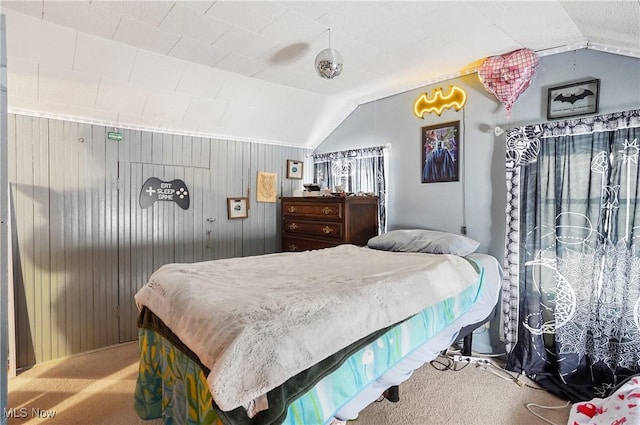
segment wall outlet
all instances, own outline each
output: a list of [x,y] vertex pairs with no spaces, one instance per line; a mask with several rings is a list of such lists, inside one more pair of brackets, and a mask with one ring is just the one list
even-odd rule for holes
[[489,359],[471,356],[454,355],[452,359],[456,362],[467,363],[472,363],[480,365],[486,365],[486,366],[490,365],[490,361]]

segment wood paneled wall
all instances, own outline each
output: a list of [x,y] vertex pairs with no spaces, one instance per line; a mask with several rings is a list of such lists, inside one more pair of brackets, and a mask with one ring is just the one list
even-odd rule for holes
[[[23,367],[44,361],[136,339],[137,310],[132,297],[155,269],[168,262],[189,262],[277,252],[280,246],[279,203],[259,203],[255,201],[255,184],[257,171],[278,173],[278,196],[291,196],[293,189],[301,189],[302,181],[286,179],[286,159],[304,160],[307,151],[300,148],[111,128],[96,125],[19,115],[8,115],[10,207],[13,220],[13,263],[17,366]],[[147,209],[140,208],[139,197],[143,182],[151,176],[166,181],[180,178],[187,184],[191,199],[190,207],[185,211],[172,202],[157,202]],[[250,185],[251,191],[249,218],[227,220],[227,197],[244,197]],[[122,141],[107,138],[110,131],[122,133]]]

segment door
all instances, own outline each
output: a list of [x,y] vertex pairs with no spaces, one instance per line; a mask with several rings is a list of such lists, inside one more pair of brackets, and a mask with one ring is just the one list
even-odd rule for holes
[[[138,133],[131,136],[140,139],[141,157],[126,157],[129,150],[122,153],[119,169],[119,239],[118,244],[119,336],[120,342],[135,340],[137,336],[137,319],[138,311],[134,301],[134,295],[148,280],[149,276],[162,265],[175,262],[190,262],[214,259],[211,241],[215,236],[216,218],[209,216],[214,209],[214,197],[210,195],[209,145],[196,138],[158,134],[148,135]],[[152,204],[140,202],[140,196],[150,196],[155,187],[145,192],[142,187],[151,177],[165,183],[164,187],[177,179],[184,182],[189,203],[186,209],[184,203],[176,203],[178,196],[154,196]],[[135,139],[129,143],[135,144]]]

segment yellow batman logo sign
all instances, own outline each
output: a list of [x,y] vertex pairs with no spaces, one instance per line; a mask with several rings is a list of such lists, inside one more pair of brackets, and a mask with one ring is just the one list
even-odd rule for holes
[[449,86],[449,93],[445,96],[443,93],[442,88],[436,88],[432,99],[427,99],[427,93],[424,93],[415,100],[414,105],[414,114],[418,117],[422,119],[424,114],[434,112],[439,116],[445,108],[455,108],[457,112],[463,107],[466,102],[466,94],[464,90],[455,86]]

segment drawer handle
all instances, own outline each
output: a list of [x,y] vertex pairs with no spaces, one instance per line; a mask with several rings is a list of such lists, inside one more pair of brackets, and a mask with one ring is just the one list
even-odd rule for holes
[[326,226],[322,229],[323,233],[328,234],[332,233],[334,230],[334,229],[328,226]]
[[332,209],[328,207],[324,207],[321,211],[323,214],[327,215],[331,213],[332,211]]
[[294,206],[289,206],[288,208],[288,212],[292,213],[296,211],[296,207]]
[[292,251],[296,251],[298,249],[297,245],[293,244],[289,245],[289,250]]
[[292,224],[288,224],[290,225],[288,226],[290,230],[294,230],[298,229],[299,226],[295,223],[290,223]]

